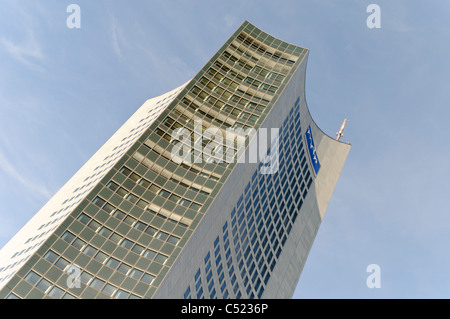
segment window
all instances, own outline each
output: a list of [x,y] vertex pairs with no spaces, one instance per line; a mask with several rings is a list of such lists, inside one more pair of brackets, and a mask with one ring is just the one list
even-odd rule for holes
[[166,261],[167,260],[167,256],[161,255],[163,254],[158,254],[156,258],[155,257],[155,261],[160,262],[158,263],[164,264]]
[[114,233],[112,234],[110,239],[117,244],[124,238],[118,234]]
[[146,283],[151,284],[155,278],[156,277],[150,274],[145,273],[142,278],[141,280]]
[[138,244],[134,244],[136,245],[132,248],[132,251],[138,254],[139,255],[146,249],[142,246]]
[[143,273],[144,272],[137,269],[134,269],[130,272],[129,276],[133,278],[138,280],[142,277]]
[[61,238],[67,242],[70,243],[75,239],[75,236],[71,233],[68,231],[66,231]]
[[131,267],[126,264],[122,263],[117,270],[122,273],[126,275],[128,274],[128,273],[131,269]]
[[84,271],[80,274],[80,281],[86,284],[88,284],[94,277],[90,274]]
[[191,203],[192,202],[186,199],[181,199],[179,202],[180,205],[187,207],[189,207],[189,206]]
[[104,210],[109,213],[113,212],[115,208],[115,207],[111,205],[108,203],[107,202],[103,208],[103,210]]
[[121,220],[127,215],[123,212],[119,210],[116,210],[113,214],[113,216]]
[[110,284],[106,284],[102,290],[102,292],[103,292],[108,295],[111,296],[114,294],[117,289],[117,288],[113,286]]
[[91,218],[86,215],[83,213],[78,217],[78,221],[79,221],[84,224],[88,224],[91,219]]
[[97,231],[100,227],[101,225],[97,222],[94,220],[92,220],[88,225],[88,227],[94,230],[95,231]]
[[133,173],[128,177],[135,182],[137,182],[141,177],[138,175],[134,173]]
[[94,258],[100,262],[103,263],[107,258],[108,260],[108,256],[102,252],[98,252],[98,253]]
[[91,282],[90,286],[98,290],[101,290],[103,287],[105,283],[103,280],[96,278]]
[[111,257],[107,262],[106,265],[114,269],[117,269],[118,265],[119,267],[120,261],[116,259]]
[[103,236],[108,238],[113,232],[109,229],[105,227],[101,227],[103,228],[99,231],[99,234]]
[[135,228],[139,230],[144,231],[146,228],[147,226],[148,225],[139,221],[134,225],[134,229]]
[[129,195],[126,199],[131,202],[134,203],[135,203],[139,200],[138,197],[134,196],[136,195],[130,194]]
[[195,275],[195,281],[197,281],[200,275],[200,270],[199,268]]
[[133,225],[134,222],[136,222],[136,219],[130,216],[127,216],[124,220],[124,222],[130,225]]
[[45,279],[41,279],[37,286],[36,287],[44,292],[45,292],[53,285],[50,282]]
[[152,236],[154,236],[156,233],[157,231],[158,230],[150,226],[144,231],[147,233]]
[[88,245],[84,250],[83,253],[84,253],[89,256],[92,257],[97,253],[97,249],[92,246]]
[[71,244],[74,246],[74,247],[80,250],[82,250],[86,244],[87,243],[82,240],[78,238]]
[[131,171],[132,170],[130,170],[126,167],[125,166],[121,168],[120,171],[120,172],[126,176],[130,175]]
[[105,201],[99,197],[96,197],[93,202],[96,205],[100,207],[102,207],[105,203]]
[[160,190],[158,195],[163,196],[161,197],[168,198],[170,195],[170,193],[165,190],[162,189]]
[[184,294],[184,298],[187,299],[189,297],[190,291],[190,287],[188,287]]
[[160,231],[157,235],[156,238],[160,239],[164,241],[169,237],[169,234],[168,234],[164,232]]
[[197,298],[200,299],[203,295],[203,289],[202,286],[197,294]]
[[180,197],[174,194],[172,194],[169,198],[169,200],[176,202],[181,199]]
[[26,275],[25,280],[27,281],[33,285],[34,285],[38,282],[41,277],[36,273],[33,271],[31,271]]
[[49,250],[44,256],[44,260],[45,259],[51,263],[54,263],[57,259],[59,256],[55,253],[53,251]]
[[172,243],[170,244],[177,245],[179,242],[180,238],[176,237],[172,235],[168,238],[167,242]]
[[129,249],[133,246],[134,243],[131,241],[127,239],[124,239],[121,244],[122,247]]
[[148,188],[150,186],[150,182],[149,181],[145,179],[141,179],[138,184],[144,187],[144,188]]
[[123,290],[119,289],[114,296],[115,299],[126,299],[129,295],[129,293]]
[[150,186],[149,190],[152,192],[156,194],[159,192],[160,188],[157,186],[153,184],[153,185]]
[[76,298],[72,295],[67,292],[66,293],[62,298],[63,299],[78,299]]
[[196,286],[197,291],[201,286],[202,282],[201,279],[197,281]]
[[136,205],[144,209],[145,209],[148,204],[149,203],[144,200],[140,199],[137,203]]
[[119,187],[119,185],[114,182],[113,183],[112,181],[108,183],[107,186],[109,188],[113,191],[116,191]]
[[123,197],[128,194],[128,191],[122,187],[121,187],[117,190],[117,194],[121,196],[122,197]]
[[146,259],[147,258],[153,260],[156,255],[156,252],[153,251],[149,249],[148,250],[147,249],[143,255]]
[[248,120],[251,122],[255,123],[258,119],[258,116],[254,115],[251,115]]
[[54,286],[50,291],[48,294],[48,295],[57,299],[62,299],[60,298],[64,295],[64,291],[60,288],[56,286]]
[[70,263],[68,261],[61,257],[62,258],[59,258],[57,262],[56,261],[55,266],[64,271],[66,268]]

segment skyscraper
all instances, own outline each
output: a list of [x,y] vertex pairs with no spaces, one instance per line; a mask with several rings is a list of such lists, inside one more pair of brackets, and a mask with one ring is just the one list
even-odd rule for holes
[[337,141],[323,133],[312,120],[306,104],[304,89],[308,50],[279,40],[260,30],[248,22],[244,22],[193,79],[174,90],[159,97],[148,100],[0,251],[0,298],[288,298],[292,295],[350,148],[350,144]]

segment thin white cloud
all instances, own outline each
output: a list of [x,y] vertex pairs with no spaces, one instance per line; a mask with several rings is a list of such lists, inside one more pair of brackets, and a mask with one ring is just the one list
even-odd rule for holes
[[122,58],[122,48],[124,41],[123,33],[117,22],[115,17],[111,15],[111,30],[112,44],[114,51],[118,57]]
[[1,43],[6,51],[15,59],[34,71],[44,72],[45,70],[38,62],[44,59],[41,47],[37,40],[35,35],[30,28],[27,33],[27,37],[26,40],[20,43],[14,42],[9,39],[5,37],[1,37]]
[[53,194],[45,186],[35,183],[29,180],[22,176],[22,175],[11,163],[4,155],[1,151],[0,153],[0,165],[1,169],[7,173],[10,177],[31,190],[35,193],[45,198],[49,198]]

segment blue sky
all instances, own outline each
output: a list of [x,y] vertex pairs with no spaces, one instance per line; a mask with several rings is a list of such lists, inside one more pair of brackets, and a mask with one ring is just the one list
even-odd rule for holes
[[[450,151],[448,126],[450,93],[450,3],[435,0],[359,1],[309,0],[281,1],[208,1],[204,0],[122,1],[1,0],[0,9],[0,247],[4,245],[133,113],[147,99],[169,91],[193,77],[245,19],[278,38],[310,49],[306,79],[306,98],[314,120],[328,134],[334,136],[345,117],[349,120],[343,140],[352,143],[352,148],[294,294],[294,298],[450,298],[450,217],[448,184]],[[81,7],[81,29],[70,29],[66,27],[67,7],[72,2]],[[367,5],[377,3],[381,9],[381,29],[369,29],[366,25]],[[381,271],[381,288],[369,289],[366,284],[368,264],[379,264]]]

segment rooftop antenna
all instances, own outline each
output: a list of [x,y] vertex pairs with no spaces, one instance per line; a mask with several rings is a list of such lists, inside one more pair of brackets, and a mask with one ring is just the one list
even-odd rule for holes
[[347,123],[347,119],[344,119],[343,124],[342,124],[340,129],[336,134],[337,136],[336,140],[338,140],[338,142],[343,135],[344,135],[343,132],[345,127]]

